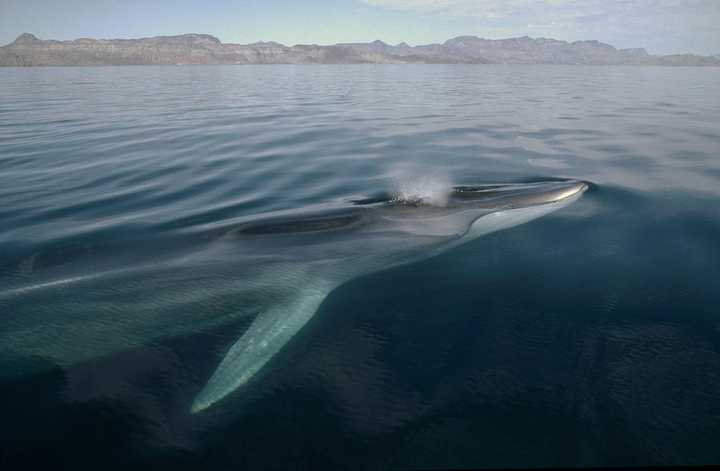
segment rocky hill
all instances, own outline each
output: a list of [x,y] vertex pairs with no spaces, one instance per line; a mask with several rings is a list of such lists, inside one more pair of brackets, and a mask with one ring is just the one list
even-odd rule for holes
[[439,44],[412,46],[406,44],[390,45],[383,42],[337,44],[328,46],[312,45],[287,46],[274,42],[262,42],[244,45],[221,42],[213,36],[202,34],[189,34],[136,39],[120,39],[100,40],[84,38],[71,41],[41,40],[29,33],[23,33],[12,43],[0,48],[0,66],[46,66],[220,64],[317,64],[399,63],[537,64],[720,66],[720,57],[687,54],[660,56],[649,55],[644,49],[618,49],[598,41],[582,41],[568,42],[551,39],[523,37],[498,40],[485,39],[473,36],[460,36]]

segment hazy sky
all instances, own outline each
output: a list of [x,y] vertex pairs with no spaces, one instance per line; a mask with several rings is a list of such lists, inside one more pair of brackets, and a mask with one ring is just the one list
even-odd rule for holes
[[201,1],[179,0],[0,0],[0,44],[12,42],[21,32],[31,32],[44,39],[74,39],[80,37],[109,38],[126,38],[195,32],[215,35],[224,42],[248,43],[263,40],[275,40],[286,44],[309,43],[326,44],[380,39],[392,44],[404,41],[413,45],[443,41],[458,35],[475,35],[488,38],[501,38],[517,36],[548,37],[566,40],[597,39],[619,47],[645,47],[651,53],[694,52],[704,54],[720,54],[720,0],[209,0]]

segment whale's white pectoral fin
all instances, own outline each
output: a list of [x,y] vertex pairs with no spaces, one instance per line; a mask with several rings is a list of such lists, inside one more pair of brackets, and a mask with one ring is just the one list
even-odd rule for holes
[[298,290],[297,295],[279,303],[260,313],[248,329],[230,348],[208,382],[196,398],[191,409],[194,414],[214,404],[251,379],[313,316],[323,301],[332,290],[330,286],[316,283]]

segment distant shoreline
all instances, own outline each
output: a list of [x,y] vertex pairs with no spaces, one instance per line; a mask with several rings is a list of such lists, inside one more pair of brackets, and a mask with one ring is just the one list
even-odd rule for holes
[[468,36],[460,36],[439,44],[411,46],[404,43],[390,45],[381,41],[327,45],[303,45],[287,46],[274,42],[262,42],[250,44],[223,43],[213,36],[204,34],[188,34],[135,39],[78,39],[70,41],[42,40],[29,33],[23,33],[13,43],[0,47],[0,66],[13,67],[54,66],[199,65],[336,64],[445,64],[612,65],[693,66],[720,66],[720,57],[689,54],[651,55],[641,48],[619,49],[598,41],[561,41],[553,39],[524,37],[494,40]]

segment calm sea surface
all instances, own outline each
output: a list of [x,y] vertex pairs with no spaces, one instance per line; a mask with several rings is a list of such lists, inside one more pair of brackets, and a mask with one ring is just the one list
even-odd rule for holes
[[[241,66],[0,69],[0,468],[29,469],[30,465],[100,469],[163,466],[179,469],[370,469],[687,464],[720,464],[720,69],[708,68],[417,65],[413,66]],[[536,221],[484,237],[432,259],[357,279],[333,292],[310,322],[246,387],[202,413],[190,414],[190,406],[228,348],[249,325],[253,317],[239,314],[233,257],[201,265],[196,256],[214,242],[213,232],[279,210],[297,210],[409,187],[430,192],[439,185],[520,182],[550,178],[578,178],[595,186],[573,205]]]

